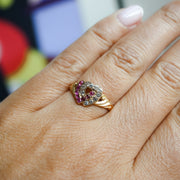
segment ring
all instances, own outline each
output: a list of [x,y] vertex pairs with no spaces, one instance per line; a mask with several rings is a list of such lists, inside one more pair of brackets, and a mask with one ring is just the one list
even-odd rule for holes
[[110,110],[114,107],[113,106],[107,98],[103,93],[103,91],[99,86],[95,85],[88,81],[81,80],[78,82],[76,82],[71,85],[70,88],[71,91],[77,104],[80,105],[87,106],[92,105],[96,105],[96,106],[104,108],[108,110]]

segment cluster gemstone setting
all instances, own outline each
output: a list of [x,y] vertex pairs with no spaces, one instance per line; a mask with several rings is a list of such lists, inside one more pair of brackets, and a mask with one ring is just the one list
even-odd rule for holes
[[75,83],[74,86],[73,93],[77,103],[82,105],[85,106],[91,105],[98,101],[101,97],[102,95],[102,91],[103,91],[99,86],[95,85],[88,81],[81,80],[81,81]]

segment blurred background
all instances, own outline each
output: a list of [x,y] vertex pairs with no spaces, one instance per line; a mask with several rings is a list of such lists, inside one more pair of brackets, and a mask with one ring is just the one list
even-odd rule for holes
[[158,9],[171,0],[0,0],[0,101],[1,101],[33,76],[40,71],[56,56],[83,34],[91,26],[101,19],[116,11],[117,9],[131,5],[138,4],[142,6],[145,12],[143,21],[145,20],[150,16]]

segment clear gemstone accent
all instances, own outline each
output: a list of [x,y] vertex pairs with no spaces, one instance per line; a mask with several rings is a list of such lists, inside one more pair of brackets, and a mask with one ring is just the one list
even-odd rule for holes
[[93,97],[93,101],[95,102],[99,99],[97,97]]
[[84,90],[79,92],[82,94],[80,95],[85,96],[86,95]]
[[87,86],[90,88],[93,88],[93,85],[91,84]]
[[86,86],[92,83],[88,81],[84,83]]
[[96,95],[97,97],[101,97],[102,94],[99,92],[97,92]]
[[84,101],[84,103],[82,103],[86,106],[90,104],[89,103],[88,101]]
[[86,89],[86,87],[87,87],[84,83],[81,87],[82,90]]
[[102,92],[102,88],[101,90],[98,86],[94,86],[93,89],[98,92]]
[[93,100],[91,98],[89,101],[89,104],[92,104],[93,102]]

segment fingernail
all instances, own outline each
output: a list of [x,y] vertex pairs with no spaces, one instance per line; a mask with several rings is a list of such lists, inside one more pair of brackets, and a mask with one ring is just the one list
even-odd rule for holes
[[125,26],[127,27],[131,27],[133,26],[140,21],[144,13],[143,8],[141,6],[137,5],[132,5],[134,6],[131,6],[120,11],[118,15],[117,16],[118,20]]

